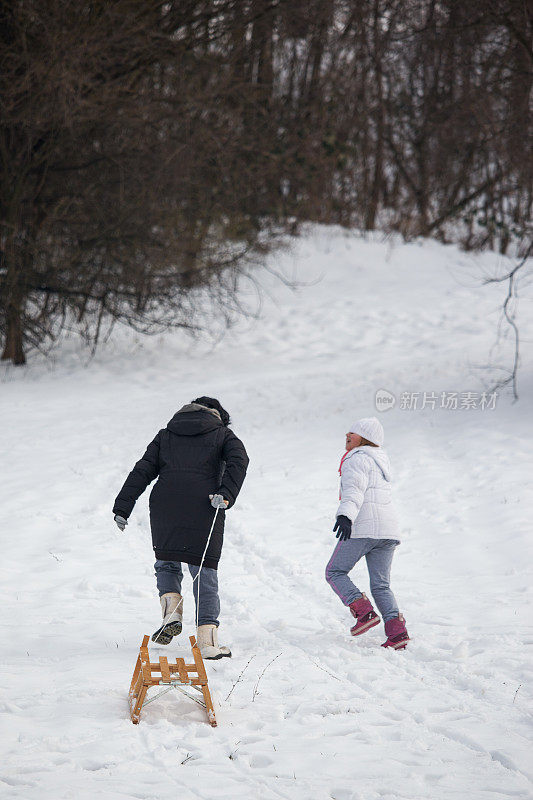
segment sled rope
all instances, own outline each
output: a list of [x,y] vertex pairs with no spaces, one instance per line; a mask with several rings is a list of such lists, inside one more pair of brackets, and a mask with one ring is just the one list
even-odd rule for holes
[[211,537],[213,532],[219,509],[219,506],[215,510],[215,514],[213,520],[204,551],[202,556],[199,570],[196,576],[193,580],[193,592],[194,590],[194,582],[197,581],[196,602],[196,629],[198,629],[199,609],[199,594],[200,578],[206,553],[210,543]]

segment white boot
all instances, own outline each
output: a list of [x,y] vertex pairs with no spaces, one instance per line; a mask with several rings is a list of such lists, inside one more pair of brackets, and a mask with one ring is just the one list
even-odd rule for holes
[[218,641],[218,629],[216,625],[212,624],[198,625],[197,632],[197,641],[202,657],[209,660],[219,659],[223,657],[231,657],[231,650],[227,647],[219,646]]
[[182,630],[183,599],[180,593],[166,593],[160,597],[163,619],[163,624],[152,636],[152,641],[161,644],[169,644],[173,637],[180,634]]

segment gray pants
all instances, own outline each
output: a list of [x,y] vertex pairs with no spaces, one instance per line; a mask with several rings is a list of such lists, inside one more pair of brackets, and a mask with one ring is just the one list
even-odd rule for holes
[[347,573],[351,571],[358,561],[365,555],[370,581],[370,590],[384,621],[397,617],[399,612],[395,598],[390,588],[390,571],[394,551],[399,542],[392,539],[352,538],[345,541],[339,541],[326,568],[326,580],[342,601],[347,606],[361,597],[362,593],[349,578]]
[[[188,564],[189,571],[193,579],[193,590],[198,616],[198,625],[211,624],[219,625],[218,617],[220,612],[220,604],[218,592],[218,575],[215,569],[203,567],[200,576],[195,580],[200,568],[194,565]],[[159,596],[169,592],[181,594],[181,589],[183,574],[181,562],[173,561],[155,560],[155,572]]]

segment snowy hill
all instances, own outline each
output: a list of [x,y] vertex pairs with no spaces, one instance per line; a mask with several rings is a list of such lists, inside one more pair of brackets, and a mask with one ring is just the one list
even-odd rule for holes
[[[314,800],[489,800],[533,797],[527,743],[531,733],[531,523],[533,326],[528,301],[521,304],[522,358],[518,404],[505,395],[481,401],[490,375],[477,367],[489,360],[505,287],[479,287],[483,277],[503,270],[503,259],[493,254],[471,255],[429,241],[407,245],[365,240],[339,229],[313,228],[271,264],[300,285],[295,292],[268,273],[258,274],[264,290],[261,318],[242,320],[221,339],[197,343],[176,332],[152,340],[119,331],[91,362],[74,341],[63,344],[53,364],[37,359],[25,369],[2,366],[0,388],[2,431],[2,647],[0,787],[4,798],[143,800],[243,798]],[[217,395],[233,416],[233,429],[245,442],[252,462],[236,508],[229,513],[220,576],[222,606],[220,640],[233,648],[234,657],[207,666],[220,720],[217,730],[206,725],[202,710],[175,692],[146,707],[139,727],[130,724],[126,695],[142,634],[153,632],[159,620],[145,492],[122,535],[112,522],[111,503],[129,470],[153,436],[183,403],[200,394]],[[379,414],[396,478],[395,493],[404,539],[394,559],[392,584],[413,640],[405,652],[385,652],[382,624],[355,641],[349,634],[350,617],[324,580],[324,569],[336,541],[332,529],[338,494],[338,466],[348,425],[357,417]],[[154,655],[182,656],[194,622],[189,576],[185,578],[185,633],[169,647],[151,647]],[[376,413],[374,398],[380,388],[396,396],[394,409]],[[354,580],[368,590],[366,568],[359,565]],[[443,391],[446,404],[457,393],[458,408],[441,408]]]

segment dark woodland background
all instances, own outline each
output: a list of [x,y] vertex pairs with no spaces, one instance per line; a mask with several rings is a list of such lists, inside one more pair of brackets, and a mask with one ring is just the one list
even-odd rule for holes
[[207,287],[223,312],[234,296],[238,274],[251,259],[259,257],[306,220],[457,241],[466,248],[494,248],[520,256],[530,248],[533,174],[530,100],[533,76],[533,9],[528,0],[365,0],[346,2],[339,0],[220,0],[192,2],[45,0],[0,1],[0,331],[5,359],[21,365],[29,348],[47,348],[65,326],[78,329],[95,344],[106,324],[118,320],[143,331],[194,324],[194,287]]

